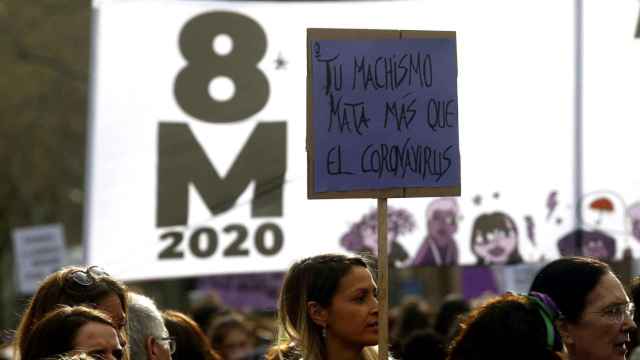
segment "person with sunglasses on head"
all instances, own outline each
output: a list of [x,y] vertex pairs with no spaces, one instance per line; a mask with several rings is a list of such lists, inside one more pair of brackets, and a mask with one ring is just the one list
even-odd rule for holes
[[128,295],[128,303],[129,307],[128,330],[130,342],[130,360],[172,360],[172,355],[176,350],[176,339],[170,335],[165,325],[161,314],[152,299],[140,294],[130,292]]
[[551,262],[543,267],[535,277],[530,290],[546,294],[557,306],[563,316],[555,321],[556,327],[568,352],[568,360],[624,360],[628,350],[627,345],[630,340],[630,334],[637,328],[633,320],[634,312],[634,305],[629,299],[622,284],[607,264],[594,258],[584,257],[564,257]]
[[116,328],[109,317],[100,311],[82,306],[71,306],[61,305],[56,309],[46,314],[23,339],[24,348],[21,349],[20,360],[38,360],[46,358],[54,358],[74,351],[81,352],[103,360],[123,360],[124,352]]
[[558,353],[562,351],[562,345],[559,337],[553,325],[553,321],[561,316],[553,304],[544,294],[534,293],[527,295],[507,293],[501,296],[490,299],[482,305],[476,308],[460,322],[458,333],[449,346],[447,360],[483,360],[487,359],[500,360],[518,359],[523,360],[558,360],[562,359]]
[[[95,308],[107,314],[118,330],[124,347],[127,340],[126,326],[127,312],[127,290],[124,284],[109,275],[102,269],[96,266],[83,267],[75,266],[68,266],[48,276],[38,288],[28,304],[26,309],[22,316],[15,335],[15,354],[23,353],[24,345],[24,339],[37,323],[49,312],[61,305],[75,306],[82,305]],[[127,355],[125,350],[125,360]]]

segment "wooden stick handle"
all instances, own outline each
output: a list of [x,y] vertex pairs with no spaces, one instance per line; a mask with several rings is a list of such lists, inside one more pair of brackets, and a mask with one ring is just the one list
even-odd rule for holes
[[379,313],[378,327],[379,335],[378,344],[379,360],[388,360],[388,282],[388,267],[387,210],[387,198],[378,198],[377,206],[378,224],[378,285],[378,291]]

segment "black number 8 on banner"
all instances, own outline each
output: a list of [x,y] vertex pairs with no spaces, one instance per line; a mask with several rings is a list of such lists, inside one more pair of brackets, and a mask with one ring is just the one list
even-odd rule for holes
[[[245,119],[255,114],[265,106],[269,96],[269,84],[265,74],[256,66],[266,52],[267,41],[265,33],[259,24],[252,19],[237,13],[220,11],[202,14],[191,19],[182,29],[179,40],[180,49],[188,64],[178,73],[175,83],[175,96],[179,105],[187,114],[204,121],[218,123],[228,123]],[[227,101],[218,101],[209,95],[209,85],[212,80],[221,76],[229,77],[235,85],[235,94]],[[231,53],[223,55],[215,52],[213,42],[216,36],[227,34],[233,42]]]

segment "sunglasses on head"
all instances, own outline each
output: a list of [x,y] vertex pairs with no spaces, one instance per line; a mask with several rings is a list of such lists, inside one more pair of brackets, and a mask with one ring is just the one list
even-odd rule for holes
[[97,278],[104,276],[109,276],[108,273],[98,266],[91,266],[83,270],[75,270],[70,272],[67,276],[76,283],[82,286],[90,286],[95,283]]

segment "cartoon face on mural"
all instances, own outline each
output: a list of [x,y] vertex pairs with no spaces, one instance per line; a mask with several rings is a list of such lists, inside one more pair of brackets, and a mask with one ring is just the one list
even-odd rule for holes
[[[346,249],[353,252],[359,253],[363,252],[378,256],[377,212],[375,209],[364,215],[361,220],[351,226],[348,232],[343,235],[340,241],[342,246]],[[408,259],[408,254],[404,247],[397,241],[399,236],[411,232],[415,227],[415,222],[411,213],[403,209],[395,209],[390,207],[388,210],[388,218],[387,222],[388,234],[387,233],[389,262],[390,266],[397,267]]]
[[582,228],[586,230],[597,230],[607,234],[615,238],[617,234],[622,234],[627,228],[625,215],[628,215],[628,208],[622,195],[612,190],[598,190],[586,194],[581,197]]
[[413,260],[412,265],[417,266],[440,265],[455,265],[458,261],[458,251],[456,242],[453,236],[458,231],[458,222],[459,210],[456,198],[440,198],[431,202],[427,208],[426,213],[427,234]]
[[453,236],[457,230],[457,212],[453,210],[448,210],[436,210],[432,212],[430,217],[427,218],[427,228],[428,232],[432,237],[435,243],[439,246],[445,246],[453,240]]
[[595,226],[598,227],[600,226],[604,218],[615,212],[615,207],[613,203],[609,198],[605,197],[600,197],[590,202],[588,208],[597,214],[597,217],[595,221]]
[[614,238],[599,230],[573,230],[561,238],[558,242],[558,249],[561,256],[590,256],[605,260],[610,260],[614,258],[616,251],[616,242]]
[[471,235],[471,250],[476,255],[479,265],[496,264],[510,264],[523,262],[518,250],[518,232],[514,220],[508,215],[501,212],[493,212],[495,213],[482,214],[475,219]]

